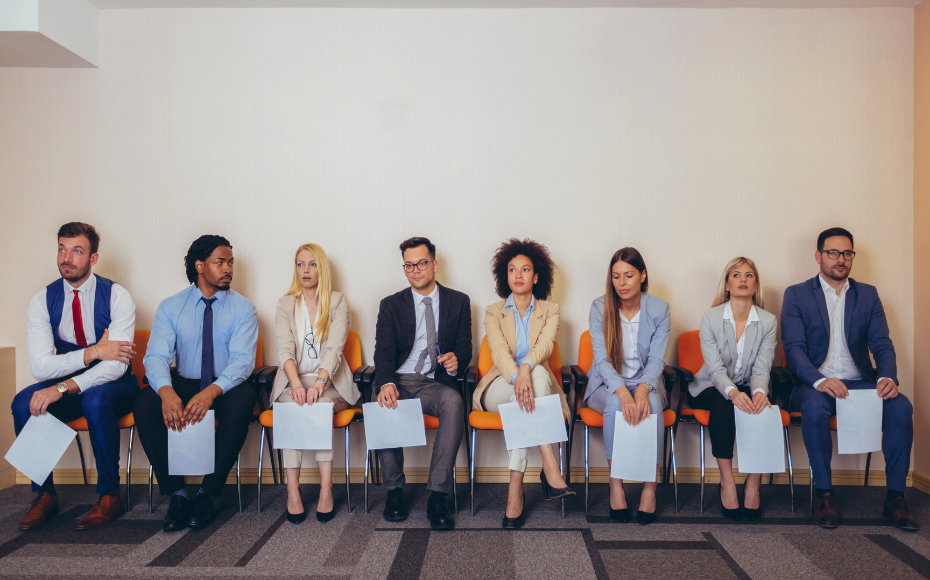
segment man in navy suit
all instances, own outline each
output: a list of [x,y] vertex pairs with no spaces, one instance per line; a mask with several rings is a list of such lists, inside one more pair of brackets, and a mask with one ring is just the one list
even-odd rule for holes
[[[782,336],[787,367],[799,377],[801,382],[792,392],[789,403],[791,409],[802,412],[803,438],[807,449],[817,491],[814,522],[821,527],[834,528],[839,524],[831,479],[832,439],[829,419],[836,414],[836,398],[845,399],[850,389],[875,389],[883,400],[883,451],[886,463],[887,496],[884,505],[884,514],[897,528],[918,530],[917,522],[909,512],[904,496],[913,438],[913,407],[907,397],[899,393],[895,354],[882,304],[875,287],[849,278],[855,256],[852,234],[843,228],[832,228],[820,233],[814,258],[820,267],[820,275],[786,289],[781,314]],[[872,366],[870,350],[877,367]]]

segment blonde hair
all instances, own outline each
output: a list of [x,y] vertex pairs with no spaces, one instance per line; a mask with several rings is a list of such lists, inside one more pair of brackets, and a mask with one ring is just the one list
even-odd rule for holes
[[318,300],[318,313],[315,330],[321,344],[326,338],[330,324],[330,307],[332,290],[331,285],[331,273],[329,261],[323,248],[316,244],[309,243],[300,246],[295,253],[293,281],[287,295],[302,299],[303,289],[297,269],[297,255],[306,249],[313,253],[318,268],[318,283],[316,291],[316,296]]
[[764,309],[764,303],[762,285],[758,270],[756,266],[752,260],[746,257],[736,257],[729,262],[723,271],[712,306],[715,307],[729,301],[729,293],[726,289],[726,283],[731,272],[736,268],[743,264],[747,264],[752,270],[756,280],[757,288],[752,298],[753,303],[759,307]]

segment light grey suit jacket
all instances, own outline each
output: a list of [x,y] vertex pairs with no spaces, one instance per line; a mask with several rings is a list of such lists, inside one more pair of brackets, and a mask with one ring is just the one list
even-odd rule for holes
[[[649,293],[643,293],[641,297],[638,339],[638,352],[642,367],[639,373],[630,379],[636,384],[649,383],[658,388],[666,362],[665,358],[670,332],[670,310],[667,302]],[[593,353],[593,362],[588,374],[589,380],[585,395],[585,400],[602,384],[606,384],[608,393],[613,394],[619,387],[626,387],[626,381],[608,360],[603,332],[604,309],[605,297],[601,296],[592,303],[589,316],[589,329]],[[619,316],[619,312],[612,315]]]
[[[737,341],[734,328],[730,323],[724,321],[723,316],[726,304],[722,304],[705,312],[703,316],[699,336],[704,363],[689,388],[690,395],[696,396],[709,387],[714,386],[726,398],[726,389],[730,386],[739,387],[733,382],[737,357]],[[768,396],[769,391],[770,373],[773,360],[777,334],[777,318],[772,314],[756,306],[756,310],[760,320],[748,324],[744,331],[745,338],[742,364],[743,384],[748,379],[751,392],[761,388]]]

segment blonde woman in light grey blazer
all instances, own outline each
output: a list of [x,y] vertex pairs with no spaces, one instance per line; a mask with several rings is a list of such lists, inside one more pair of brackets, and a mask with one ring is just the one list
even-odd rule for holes
[[[288,294],[279,299],[276,309],[276,335],[279,369],[274,382],[270,400],[277,403],[313,404],[317,402],[333,403],[335,414],[358,402],[359,393],[342,353],[349,329],[349,303],[343,294],[332,291],[329,263],[322,248],[315,244],[305,244],[298,249],[295,259],[294,279]],[[312,452],[299,450],[284,450],[283,455],[287,478],[288,497],[286,515],[288,520],[298,524],[306,518],[299,488],[299,477],[303,459]],[[327,522],[334,516],[332,489],[332,449],[314,451],[321,482],[320,494],[316,514],[318,521]]]
[[755,264],[749,258],[739,257],[730,261],[723,273],[713,307],[703,315],[700,333],[700,341],[704,364],[689,389],[688,400],[691,408],[709,410],[709,428],[713,454],[719,466],[721,481],[721,503],[724,516],[737,520],[743,517],[755,521],[761,514],[759,491],[762,474],[749,474],[744,485],[744,507],[740,510],[735,481],[732,471],[732,459],[736,432],[734,406],[748,413],[757,414],[770,404],[768,399],[770,375],[777,335],[777,318],[764,309],[761,284]]

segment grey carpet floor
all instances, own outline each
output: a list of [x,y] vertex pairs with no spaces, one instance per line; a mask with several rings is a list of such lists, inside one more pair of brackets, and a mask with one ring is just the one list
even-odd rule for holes
[[[506,497],[505,484],[476,485],[475,516],[470,516],[468,486],[459,483],[459,510],[453,532],[431,532],[425,517],[427,493],[423,484],[407,486],[406,498],[411,514],[405,523],[388,523],[381,518],[385,493],[379,486],[370,487],[370,512],[365,512],[361,485],[352,485],[353,512],[347,514],[345,487],[335,489],[337,517],[324,525],[312,518],[318,486],[304,485],[304,498],[311,516],[298,526],[284,520],[285,487],[263,486],[263,513],[257,513],[255,486],[243,487],[244,512],[239,513],[234,485],[227,487],[214,524],[207,529],[165,533],[160,530],[168,501],[156,496],[155,512],[149,515],[145,487],[133,486],[133,508],[106,529],[76,533],[73,526],[97,499],[91,486],[58,486],[62,513],[39,531],[19,533],[17,524],[33,497],[26,485],[0,490],[0,577],[35,578],[92,576],[229,578],[234,576],[345,579],[480,579],[511,578],[542,579],[733,578],[849,579],[868,578],[930,578],[930,496],[910,489],[907,500],[924,529],[913,534],[895,530],[880,515],[885,488],[836,487],[842,525],[836,530],[823,530],[810,523],[807,488],[798,486],[793,514],[787,485],[763,486],[764,517],[756,523],[734,523],[721,517],[717,485],[707,486],[704,513],[699,512],[699,485],[680,485],[678,514],[671,485],[659,485],[659,521],[647,526],[614,523],[607,515],[607,484],[591,485],[590,511],[585,515],[583,493],[566,502],[566,518],[561,517],[560,501],[544,501],[539,484],[526,486],[527,525],[518,532],[499,529]],[[633,516],[640,488],[631,484],[626,491]]]

